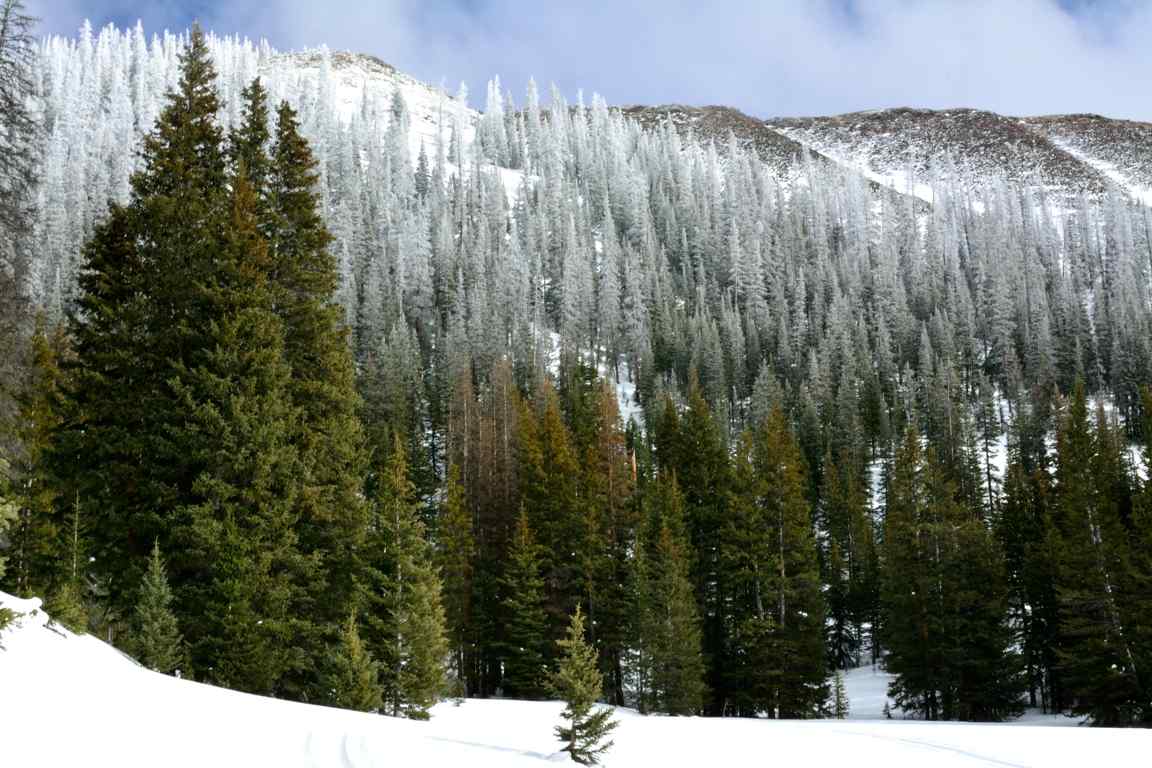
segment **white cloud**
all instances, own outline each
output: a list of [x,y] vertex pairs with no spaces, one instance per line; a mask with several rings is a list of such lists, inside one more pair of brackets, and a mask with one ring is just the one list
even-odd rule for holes
[[[530,74],[543,83],[555,80],[569,96],[579,88],[600,92],[611,102],[729,104],[758,115],[817,114],[887,106],[951,107],[974,106],[1011,114],[1093,111],[1124,118],[1152,119],[1146,88],[1152,77],[1152,8],[1149,3],[1118,0],[1069,12],[1052,0],[718,0],[708,4],[683,0],[454,0],[268,0],[264,2],[220,2],[199,16],[215,30],[267,37],[280,48],[322,44],[374,54],[408,72],[430,81],[468,81],[473,93],[481,93],[484,79],[498,73],[519,99]],[[132,6],[148,8],[147,23],[181,25],[192,16],[176,3],[135,3],[128,0],[40,0],[60,15],[131,16]]]

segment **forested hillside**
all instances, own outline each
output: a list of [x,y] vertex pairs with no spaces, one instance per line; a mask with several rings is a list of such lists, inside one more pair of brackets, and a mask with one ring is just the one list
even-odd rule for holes
[[1146,444],[1152,429],[1152,210],[1113,185],[1057,196],[1006,168],[934,174],[930,195],[902,195],[827,157],[765,134],[741,117],[695,121],[539,97],[533,87],[518,104],[493,81],[482,114],[371,59],[321,51],[289,55],[236,40],[83,30],[78,38],[0,45],[18,79],[0,78],[3,139],[21,144],[4,158],[5,230],[0,407],[0,497],[15,519],[3,542],[5,591],[49,596],[51,612],[137,653],[162,623],[167,669],[241,690],[422,718],[439,695],[546,697],[572,613],[582,610],[610,703],[675,714],[814,717],[834,711],[833,671],[880,660],[897,676],[890,695],[902,711],[933,719],[1004,720],[1029,705],[1090,715],[1098,724],[1152,723],[1152,493]]

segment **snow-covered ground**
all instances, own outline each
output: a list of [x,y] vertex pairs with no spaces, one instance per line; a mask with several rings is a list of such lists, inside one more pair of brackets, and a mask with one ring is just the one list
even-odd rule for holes
[[[151,673],[92,636],[77,636],[49,623],[37,600],[21,601],[0,592],[1,603],[25,615],[0,637],[0,761],[4,766],[45,768],[82,765],[154,768],[250,766],[467,766],[478,768],[570,763],[551,734],[562,707],[561,703],[490,700],[437,705],[430,722],[420,723],[256,697]],[[887,676],[866,667],[846,676],[854,718],[847,721],[783,721],[648,717],[620,709],[616,745],[604,761],[607,766],[877,765],[885,768],[971,766],[1043,767],[1146,764],[1152,742],[1148,731],[929,723],[874,719],[881,717]]]

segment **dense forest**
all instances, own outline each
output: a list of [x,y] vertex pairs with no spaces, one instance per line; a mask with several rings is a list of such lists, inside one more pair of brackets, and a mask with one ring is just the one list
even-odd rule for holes
[[107,638],[152,668],[255,693],[419,718],[441,696],[545,698],[574,625],[594,651],[606,701],[654,713],[817,718],[837,713],[834,671],[875,661],[895,675],[890,694],[900,711],[929,719],[1004,720],[1030,706],[1090,716],[1097,725],[1152,724],[1152,393],[1152,210],[1115,192],[1060,209],[1038,190],[940,167],[930,203],[874,186],[852,172],[802,156],[784,181],[736,139],[640,125],[602,102],[541,105],[533,87],[520,108],[493,82],[484,113],[472,121],[461,98],[441,98],[433,140],[419,139],[400,88],[342,115],[334,106],[330,53],[291,56],[198,32],[147,40],[141,29],[36,42],[16,0],[0,2],[0,405],[0,589],[45,597],[54,617]]

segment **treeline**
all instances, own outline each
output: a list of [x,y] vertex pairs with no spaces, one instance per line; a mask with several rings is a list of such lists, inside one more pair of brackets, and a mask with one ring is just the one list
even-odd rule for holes
[[[647,134],[597,101],[590,110],[504,108],[494,96],[471,145],[463,129],[411,163],[404,99],[340,126],[315,98],[302,118],[248,80],[237,108],[223,107],[206,37],[194,31],[127,190],[110,211],[66,226],[85,243],[77,285],[41,299],[31,338],[6,386],[4,495],[19,514],[6,540],[5,590],[50,596],[49,609],[171,669],[248,691],[420,717],[441,694],[544,698],[570,618],[579,608],[611,702],[676,714],[809,717],[840,710],[830,673],[875,659],[897,674],[891,693],[903,710],[930,718],[1003,720],[1029,702],[1115,724],[1150,721],[1150,489],[1127,450],[1150,406],[1138,393],[1149,382],[1148,211],[1117,198],[1085,203],[1059,223],[1024,191],[995,186],[976,200],[942,187],[930,213],[811,163],[788,194],[734,141],[722,153],[667,130]],[[147,46],[118,57],[114,32],[99,46],[48,44],[65,82],[90,55],[136,83],[150,60]],[[36,249],[58,246],[52,209],[24,219],[32,297],[47,264],[68,284],[67,270]],[[52,147],[70,147],[65,112],[48,110]],[[511,205],[494,163],[524,171]],[[1088,392],[1115,407],[1089,418]],[[1007,430],[1008,471],[996,463]]]

